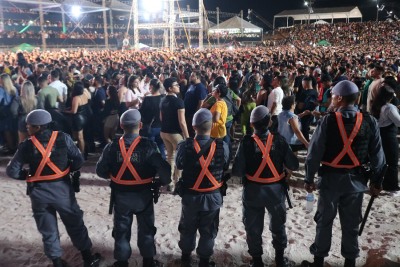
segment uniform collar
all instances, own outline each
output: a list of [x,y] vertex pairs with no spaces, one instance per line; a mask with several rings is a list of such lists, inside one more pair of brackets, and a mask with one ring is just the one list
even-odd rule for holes
[[210,138],[210,136],[208,135],[196,135],[195,138],[197,140],[209,140]]
[[263,132],[255,130],[254,134],[258,136],[260,138],[267,137],[269,133],[269,130],[268,130],[265,132]]
[[350,105],[350,106],[339,107],[337,110],[337,112],[341,112],[348,111],[358,112],[358,110],[354,105]]
[[140,135],[136,133],[127,133],[129,134],[124,134],[123,137],[125,139],[134,139],[138,137]]

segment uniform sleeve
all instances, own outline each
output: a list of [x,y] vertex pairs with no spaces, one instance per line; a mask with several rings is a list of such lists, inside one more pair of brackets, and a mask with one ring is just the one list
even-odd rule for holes
[[306,173],[305,178],[305,183],[313,183],[315,174],[316,174],[320,166],[320,163],[325,152],[326,146],[326,139],[327,121],[328,115],[323,118],[313,134],[309,144],[307,156],[305,164]]
[[107,179],[111,178],[110,177],[110,169],[109,167],[111,163],[110,156],[110,148],[111,144],[107,144],[104,149],[101,156],[96,164],[96,173],[99,177]]
[[184,164],[185,148],[185,142],[183,141],[179,143],[177,147],[177,151],[176,155],[175,162],[177,169],[182,170],[184,168]]
[[72,139],[69,135],[64,133],[66,145],[67,145],[67,156],[68,158],[71,162],[70,167],[71,171],[75,171],[80,169],[82,166],[84,162],[84,159],[81,152],[74,143]]
[[26,144],[26,142],[24,142],[19,145],[18,149],[13,157],[8,164],[6,168],[6,174],[10,177],[14,179],[23,180],[27,179],[26,178],[27,173],[23,170],[23,166],[26,162],[24,161],[24,157],[26,149],[25,150]]
[[153,152],[150,157],[149,161],[151,166],[155,168],[156,169],[159,176],[160,182],[162,186],[169,184],[171,181],[171,167],[169,163],[165,160],[162,157],[155,143],[153,149],[152,147]]
[[241,142],[238,148],[234,161],[232,169],[232,175],[238,177],[242,177],[245,175],[245,171],[246,169],[244,153],[243,148],[243,142]]
[[[369,144],[369,149],[368,153],[372,170],[376,173],[380,173],[386,161],[382,146],[381,138],[379,128],[376,119],[371,116],[370,117],[372,122],[371,129],[371,136]],[[371,178],[371,183],[372,183],[376,185],[381,185],[383,180],[383,179],[378,180],[379,177],[380,176],[376,175]]]

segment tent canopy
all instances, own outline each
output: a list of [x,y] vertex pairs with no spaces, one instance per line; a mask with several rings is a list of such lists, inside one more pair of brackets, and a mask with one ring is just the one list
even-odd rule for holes
[[32,45],[25,43],[23,43],[19,45],[12,48],[11,49],[12,52],[24,51],[31,52],[37,47],[32,46]]
[[261,28],[246,21],[237,16],[235,16],[209,29],[209,33],[227,32],[232,33],[258,33],[262,32],[262,28]]
[[331,46],[331,42],[330,44],[327,40],[322,40],[318,42],[317,45],[322,46]]
[[329,24],[329,23],[323,20],[319,20],[313,23],[314,24]]
[[362,20],[362,14],[357,6],[351,6],[349,7],[343,7],[321,8],[314,8],[312,13],[309,12],[309,9],[289,10],[285,10],[274,16],[274,22],[276,18],[291,18],[295,21],[306,20],[304,21],[311,20],[324,20],[345,19],[356,18]]
[[131,8],[132,7],[128,5],[121,2],[117,0],[113,0],[107,5],[108,7],[108,8],[114,11],[118,11],[130,13]]

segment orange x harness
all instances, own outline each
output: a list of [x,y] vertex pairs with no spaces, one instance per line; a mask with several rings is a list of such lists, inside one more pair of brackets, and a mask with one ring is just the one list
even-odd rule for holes
[[[70,169],[69,166],[66,170],[62,171],[52,162],[50,158],[52,149],[54,145],[56,139],[58,135],[58,131],[54,131],[52,134],[50,139],[47,145],[46,150],[42,145],[36,138],[35,136],[32,136],[31,139],[34,145],[39,151],[42,155],[42,159],[34,175],[27,178],[27,182],[51,181],[61,178],[65,176],[69,173]],[[55,172],[51,175],[41,175],[43,170],[46,165]]]
[[[115,177],[111,175],[111,177],[112,181],[118,184],[127,185],[140,185],[147,184],[152,182],[153,178],[142,179],[137,172],[132,164],[130,160],[134,150],[142,138],[139,136],[134,140],[130,146],[128,151],[126,151],[126,147],[122,136],[119,140],[119,145],[123,160],[123,163],[120,168],[116,176]],[[121,180],[122,176],[127,168],[128,168],[131,173],[133,177],[133,180]]]
[[[279,174],[274,164],[271,159],[269,154],[272,146],[272,142],[274,137],[272,134],[269,134],[267,140],[265,147],[263,143],[257,135],[252,135],[253,139],[254,139],[263,155],[262,161],[257,170],[254,174],[253,176],[246,174],[247,179],[254,182],[267,184],[277,182],[284,178],[285,177],[285,173]],[[271,171],[274,177],[264,178],[259,177],[266,166],[267,164],[268,166]]]
[[[192,188],[190,189],[200,192],[210,192],[215,190],[221,187],[223,183],[219,183],[209,170],[208,168],[212,160],[215,153],[216,145],[214,140],[211,145],[210,150],[206,159],[202,155],[199,159],[200,165],[202,169],[196,180],[196,182]],[[213,185],[213,187],[207,188],[199,188],[205,176],[206,176]],[[201,149],[197,141],[198,140],[194,140],[194,147],[197,153],[199,153]]]
[[[363,120],[363,116],[362,113],[357,113],[355,125],[349,137],[348,137],[344,127],[342,116],[341,112],[335,112],[337,122],[344,146],[342,150],[336,157],[332,162],[327,162],[323,161],[322,164],[335,168],[340,168],[351,169],[360,166],[360,162],[358,160],[351,147],[352,142],[353,143],[354,139],[359,131]],[[353,163],[352,165],[344,165],[338,163],[343,159],[346,154],[348,155]]]

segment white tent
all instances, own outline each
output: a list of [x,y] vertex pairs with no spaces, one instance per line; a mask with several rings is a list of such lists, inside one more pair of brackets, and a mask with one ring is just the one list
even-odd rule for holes
[[323,20],[319,20],[313,23],[314,24],[329,24],[329,23]]
[[295,21],[302,21],[306,22],[312,20],[312,21],[321,20],[331,20],[331,24],[336,19],[346,19],[347,23],[351,19],[360,19],[362,22],[362,14],[357,6],[351,6],[349,7],[343,7],[321,8],[313,8],[311,13],[309,9],[289,10],[285,10],[274,16],[273,26],[275,29],[275,20],[278,18],[285,18],[286,20],[287,28],[289,25],[289,18],[291,18]]
[[216,33],[227,32],[230,34],[243,33],[261,33],[263,29],[259,27],[250,23],[250,22],[244,20],[239,17],[235,16],[213,27],[208,30],[210,34]]

